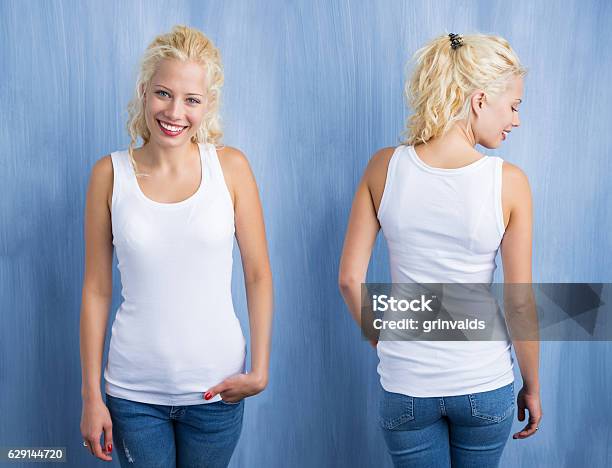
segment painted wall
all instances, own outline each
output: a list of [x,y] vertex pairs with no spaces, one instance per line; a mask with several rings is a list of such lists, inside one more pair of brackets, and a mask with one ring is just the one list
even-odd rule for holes
[[[612,65],[610,60],[612,4],[604,1],[529,2],[271,1],[22,2],[2,0],[0,10],[0,446],[66,446],[71,466],[93,466],[97,463],[81,445],[80,412],[79,313],[84,260],[83,215],[87,183],[93,163],[107,153],[127,147],[126,106],[133,89],[139,57],[154,36],[182,22],[205,30],[223,52],[226,82],[222,101],[227,143],[246,152],[257,178],[264,207],[275,285],[276,310],[270,381],[267,391],[247,402],[242,436],[231,464],[238,467],[391,466],[377,424],[377,357],[352,322],[336,287],[338,262],[353,192],[370,156],[378,148],[397,144],[406,114],[402,98],[405,63],[420,44],[440,33],[494,32],[508,38],[530,72],[526,80],[521,125],[495,154],[522,167],[531,180],[535,209],[534,280],[545,282],[611,282],[611,151],[610,124]],[[541,376],[544,417],[538,437],[507,443],[501,466],[612,466],[611,342],[596,343],[543,343]],[[379,238],[368,278],[380,281],[388,280],[386,248]],[[238,251],[235,258],[235,304],[246,332],[246,311]],[[117,270],[111,319],[121,299]]]

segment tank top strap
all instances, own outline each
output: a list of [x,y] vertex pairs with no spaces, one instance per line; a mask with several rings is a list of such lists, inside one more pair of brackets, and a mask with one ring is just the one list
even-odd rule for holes
[[113,187],[112,202],[113,204],[123,196],[130,187],[130,175],[129,156],[128,152],[124,150],[125,151],[118,151],[111,153],[111,158],[113,169]]
[[500,234],[503,236],[505,232],[505,222],[503,214],[502,195],[502,172],[504,160],[501,158],[492,156],[491,158],[494,162],[494,187],[495,213],[497,221],[497,226]]
[[215,145],[208,143],[203,143],[204,147],[204,156],[207,168],[210,174],[211,178],[217,182],[224,182],[224,178],[223,173]]
[[215,193],[218,196],[225,199],[227,208],[231,211],[233,217],[234,203],[233,198],[224,176],[217,149],[214,144],[205,143],[203,152],[206,159],[207,172],[211,183],[211,188]]

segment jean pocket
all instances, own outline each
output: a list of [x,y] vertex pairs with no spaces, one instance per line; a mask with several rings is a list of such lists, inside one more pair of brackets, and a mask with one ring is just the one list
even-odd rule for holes
[[394,393],[383,390],[379,405],[379,421],[381,426],[385,429],[392,430],[405,423],[414,420],[414,398],[403,394]]
[[502,421],[512,414],[515,405],[514,386],[512,382],[510,384],[494,390],[471,394],[468,395],[470,400],[472,416],[482,419],[497,423]]
[[222,403],[229,406],[236,406],[241,404],[244,400],[241,400],[237,402],[232,402],[226,401],[222,399],[220,400],[218,400]]

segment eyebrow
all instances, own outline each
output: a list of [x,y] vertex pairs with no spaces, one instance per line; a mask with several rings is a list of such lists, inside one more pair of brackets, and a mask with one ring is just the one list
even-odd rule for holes
[[515,100],[515,101],[519,101],[519,103],[522,103],[522,99],[518,98],[516,99]]
[[[157,86],[158,86],[166,89],[171,92],[173,91],[169,88],[165,86],[160,84],[155,83],[152,85]],[[203,95],[198,93],[186,93],[186,95],[192,95],[199,96],[203,97]]]

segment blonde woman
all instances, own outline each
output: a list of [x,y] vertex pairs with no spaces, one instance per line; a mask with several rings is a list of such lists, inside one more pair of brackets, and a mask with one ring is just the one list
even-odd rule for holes
[[[360,324],[361,284],[365,279],[371,252],[377,233],[382,228],[388,247],[393,283],[492,283],[496,253],[500,247],[506,283],[531,283],[532,221],[530,189],[526,175],[515,165],[482,154],[474,147],[498,148],[520,124],[519,109],[523,94],[523,76],[527,73],[509,43],[501,37],[481,34],[466,35],[448,34],[433,39],[415,54],[415,67],[404,91],[414,112],[408,120],[405,144],[377,151],[369,163],[355,195],[341,260],[339,278],[341,292],[355,320]],[[497,467],[511,428],[515,406],[511,341],[423,341],[373,341],[378,353],[381,386],[380,423],[394,466],[429,467]],[[538,342],[513,342],[524,383],[517,397],[519,420],[525,420],[525,409],[529,410],[529,423],[513,437],[522,439],[534,435],[541,417],[538,370]]]
[[[144,53],[134,97],[129,106],[130,147],[99,159],[93,168],[87,194],[85,228],[86,260],[80,325],[83,405],[81,428],[84,444],[94,456],[109,462],[114,444],[122,467],[226,467],[240,435],[245,398],[261,392],[267,386],[272,310],[272,284],[263,218],[256,183],[246,158],[238,149],[220,146],[219,101],[223,75],[219,51],[201,31],[178,25],[170,33],[157,36]],[[245,371],[246,342],[233,308],[231,290],[233,236],[237,238],[243,265],[251,334],[251,371]],[[101,395],[100,381],[106,325],[112,290],[111,269],[114,245],[121,277],[123,299],[113,324],[107,365],[104,372],[106,405]],[[144,145],[134,148],[139,136]]]

